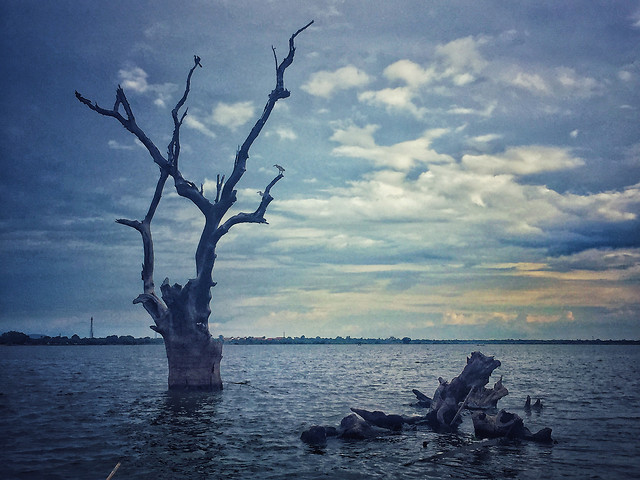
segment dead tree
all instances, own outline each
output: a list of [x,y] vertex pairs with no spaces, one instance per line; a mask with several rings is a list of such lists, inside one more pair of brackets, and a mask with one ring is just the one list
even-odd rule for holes
[[[440,384],[436,390],[426,418],[434,429],[444,431],[454,429],[461,423],[460,414],[476,391],[484,392],[492,372],[502,364],[492,356],[488,357],[480,352],[472,352],[471,356],[467,358],[467,363],[460,375],[448,382],[441,378],[438,379]],[[501,380],[497,390],[502,393]]]
[[[209,328],[211,289],[215,284],[212,277],[216,256],[216,247],[221,238],[235,225],[242,223],[267,223],[264,215],[273,198],[270,194],[271,189],[283,176],[282,170],[266,187],[256,210],[252,212],[241,212],[231,216],[223,222],[223,218],[238,199],[236,186],[244,174],[251,146],[261,132],[277,101],[289,97],[290,93],[284,86],[284,72],[293,62],[295,50],[294,43],[295,37],[311,25],[313,21],[294,33],[289,40],[289,52],[279,64],[274,48],[273,52],[276,64],[276,86],[271,92],[261,115],[236,153],[233,169],[228,178],[218,175],[216,197],[212,200],[206,197],[202,188],[183,177],[179,169],[180,141],[180,130],[187,113],[186,109],[181,113],[190,91],[192,76],[197,67],[202,67],[199,56],[194,56],[194,64],[188,72],[184,93],[171,112],[174,128],[165,156],[161,152],[138,124],[124,90],[118,85],[114,107],[107,110],[76,92],[76,98],[90,109],[104,116],[114,118],[143,144],[160,170],[159,178],[148,210],[143,220],[119,219],[115,222],[135,228],[142,236],[144,258],[142,268],[143,292],[132,303],[141,303],[156,324],[150,327],[164,338],[169,368],[168,389],[223,389],[219,366],[222,356],[222,343],[212,337]],[[161,296],[156,295],[154,283],[154,255],[151,224],[161,198],[165,184],[170,176],[173,180],[177,194],[191,201],[205,217],[205,224],[195,253],[196,275],[183,286],[178,283],[171,285],[166,278],[160,288]]]

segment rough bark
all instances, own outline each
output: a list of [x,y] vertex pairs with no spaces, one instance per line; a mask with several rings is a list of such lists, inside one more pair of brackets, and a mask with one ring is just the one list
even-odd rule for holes
[[434,394],[432,402],[427,418],[434,429],[441,430],[449,430],[454,429],[461,423],[459,402],[468,402],[473,392],[482,390],[487,383],[493,370],[500,366],[500,362],[492,357],[488,357],[480,352],[472,352],[471,356],[467,358],[467,363],[460,375],[448,382],[441,378],[438,379],[440,383]]
[[[269,95],[263,111],[237,152],[232,171],[225,183],[225,176],[218,175],[215,200],[211,201],[206,197],[202,187],[198,188],[195,183],[184,178],[179,169],[180,144],[180,130],[187,113],[183,108],[190,92],[192,76],[197,68],[202,68],[200,57],[194,55],[194,63],[188,72],[184,93],[171,112],[174,128],[165,157],[138,124],[124,90],[118,85],[113,109],[105,109],[76,92],[76,98],[90,109],[101,115],[114,118],[143,144],[161,171],[151,203],[144,220],[117,219],[118,223],[134,228],[141,234],[143,245],[143,261],[142,270],[143,292],[133,302],[142,304],[154,321],[151,328],[164,337],[169,369],[169,389],[222,389],[220,366],[222,355],[222,344],[213,338],[209,330],[211,289],[215,284],[212,279],[218,241],[234,226],[240,223],[267,223],[264,215],[272,200],[271,189],[283,176],[284,169],[277,167],[279,173],[267,186],[255,211],[238,213],[221,222],[237,199],[236,185],[245,173],[250,148],[263,129],[277,101],[289,97],[290,93],[284,86],[284,72],[293,62],[295,51],[294,41],[296,36],[311,25],[313,21],[290,36],[288,54],[279,64],[273,48],[276,61],[276,85]],[[154,275],[154,255],[151,223],[161,199],[165,184],[170,176],[173,180],[175,190],[178,195],[189,200],[198,208],[205,218],[205,225],[195,253],[196,275],[183,286],[178,284],[171,285],[166,278],[161,287],[161,299],[155,292]]]
[[544,428],[533,434],[524,424],[523,419],[516,414],[501,410],[495,415],[489,415],[484,412],[477,412],[472,417],[476,438],[501,438],[529,440],[544,443],[549,443],[553,441],[551,436],[552,428]]
[[502,384],[502,375],[499,380],[495,383],[493,388],[491,389],[484,387],[478,389],[474,389],[466,406],[469,409],[491,409],[497,407],[497,402],[502,398],[508,395],[508,389]]

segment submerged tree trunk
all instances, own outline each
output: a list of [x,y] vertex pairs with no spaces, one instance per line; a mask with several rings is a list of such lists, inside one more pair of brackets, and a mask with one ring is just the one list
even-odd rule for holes
[[[203,292],[196,288],[197,282],[191,280],[183,287],[178,284],[170,285],[167,278],[161,286],[162,297],[166,308],[155,309],[156,301],[154,295],[141,300],[156,322],[152,328],[163,336],[168,362],[168,387],[173,390],[195,389],[200,390],[219,390],[223,388],[220,365],[222,357],[222,342],[213,338],[208,329],[209,307],[210,293],[208,288]],[[160,317],[155,317],[160,311]]]
[[[276,85],[269,95],[263,111],[241,146],[237,150],[232,172],[225,182],[225,175],[217,175],[215,198],[206,196],[202,183],[197,187],[195,183],[185,179],[179,169],[180,141],[180,129],[187,114],[186,110],[180,114],[190,91],[191,79],[196,68],[201,67],[200,57],[194,55],[194,63],[187,76],[185,91],[171,113],[174,125],[173,133],[165,157],[138,125],[124,90],[118,85],[115,103],[112,109],[103,108],[76,92],[76,98],[87,107],[101,115],[114,118],[140,141],[160,168],[160,174],[154,195],[144,220],[117,219],[119,223],[136,229],[142,236],[144,256],[142,268],[143,292],[133,301],[143,305],[156,324],[150,327],[164,337],[169,369],[168,385],[170,389],[222,389],[220,366],[222,355],[222,342],[214,339],[209,330],[211,288],[215,286],[212,277],[216,256],[215,250],[218,242],[234,226],[241,223],[267,224],[264,214],[273,198],[270,194],[271,189],[283,176],[284,169],[275,163],[278,173],[265,188],[255,212],[228,213],[237,200],[236,186],[245,173],[250,148],[263,129],[277,101],[290,97],[290,92],[284,87],[284,72],[293,62],[295,50],[294,43],[296,36],[311,25],[313,21],[294,33],[289,40],[289,52],[279,64],[274,47],[273,52],[276,68]],[[196,275],[184,287],[179,284],[170,285],[167,278],[161,286],[161,298],[156,295],[153,277],[154,269],[154,251],[151,230],[151,223],[161,198],[165,184],[169,177],[173,179],[176,193],[192,202],[204,216],[205,224],[195,253]]]
[[223,386],[221,377],[220,364],[222,357],[222,343],[217,339],[202,337],[193,342],[188,339],[171,337],[165,340],[165,345],[168,361],[169,372],[168,377],[168,387],[175,390],[185,389],[221,390]]

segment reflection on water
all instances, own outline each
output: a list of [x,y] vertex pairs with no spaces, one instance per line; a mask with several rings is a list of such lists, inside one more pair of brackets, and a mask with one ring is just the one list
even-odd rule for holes
[[[640,425],[640,348],[631,346],[488,345],[476,348],[501,360],[503,366],[497,370],[511,394],[501,400],[499,406],[519,414],[533,432],[550,425],[558,445],[484,443],[475,439],[468,414],[458,434],[437,434],[423,426],[370,441],[351,442],[332,439],[322,449],[314,449],[299,441],[300,432],[314,424],[337,426],[351,407],[414,415],[412,387],[431,395],[438,384],[438,375],[449,379],[461,372],[471,348],[464,345],[374,345],[225,346],[223,393],[167,393],[166,388],[166,363],[163,346],[13,347],[1,349],[0,388],[0,462],[3,479],[104,479],[119,460],[123,463],[113,479],[136,479],[353,478],[628,478],[640,475],[639,447]],[[546,404],[541,412],[522,410],[526,394]]]

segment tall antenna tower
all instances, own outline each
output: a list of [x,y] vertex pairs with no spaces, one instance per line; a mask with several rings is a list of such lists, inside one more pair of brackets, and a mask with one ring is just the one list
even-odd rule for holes
[[91,317],[90,326],[90,338],[93,339],[94,337],[93,321],[93,317]]

